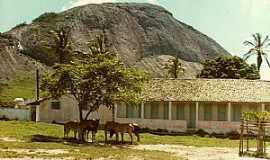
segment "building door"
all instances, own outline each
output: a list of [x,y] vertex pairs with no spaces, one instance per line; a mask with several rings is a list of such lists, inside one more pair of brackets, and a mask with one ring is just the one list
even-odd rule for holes
[[190,104],[189,105],[189,117],[188,126],[186,127],[191,128],[196,128],[196,104],[194,103]]

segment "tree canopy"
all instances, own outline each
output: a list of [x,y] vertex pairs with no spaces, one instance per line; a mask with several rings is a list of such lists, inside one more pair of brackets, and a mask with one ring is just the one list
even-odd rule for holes
[[[102,36],[98,36],[90,45],[90,49],[89,53],[80,54],[76,56],[76,60],[74,62],[63,64],[59,64],[58,67],[54,67],[53,71],[45,75],[42,81],[42,89],[47,90],[53,98],[58,98],[66,94],[70,94],[74,96],[78,103],[80,115],[80,120],[87,119],[90,113],[97,110],[101,104],[111,108],[117,99],[123,101],[130,103],[135,103],[139,101],[139,94],[143,87],[143,83],[147,78],[146,74],[133,68],[130,68],[124,65],[118,57],[116,53],[112,52],[106,47],[105,38]],[[82,112],[83,109],[87,109],[88,113],[84,118]]]
[[235,56],[221,56],[214,59],[209,59],[202,63],[203,64],[203,68],[199,74],[196,76],[199,78],[207,78],[214,79],[212,78],[231,79],[252,79],[250,80],[260,79],[259,71],[256,69],[256,65],[254,64],[250,65],[245,62],[242,58]]
[[176,56],[174,57],[169,59],[167,63],[166,63],[164,68],[166,71],[168,76],[172,78],[178,78],[180,74],[184,72],[184,68],[183,68],[178,56]]

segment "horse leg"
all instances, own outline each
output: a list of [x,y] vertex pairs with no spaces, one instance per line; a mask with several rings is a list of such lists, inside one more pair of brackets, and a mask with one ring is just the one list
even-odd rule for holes
[[119,137],[118,132],[116,132],[116,143],[118,143]]
[[105,133],[105,143],[107,143],[107,132],[106,127],[104,131]]
[[72,131],[74,132],[74,139],[77,139],[77,131],[76,130]]
[[92,131],[92,143],[96,142],[95,141],[95,133],[96,132]]
[[131,144],[133,144],[133,139],[132,132],[129,132],[129,135],[131,140]]
[[140,137],[138,132],[135,133],[135,134],[137,138],[137,142],[140,142]]
[[124,142],[124,133],[122,131],[121,136],[122,145]]

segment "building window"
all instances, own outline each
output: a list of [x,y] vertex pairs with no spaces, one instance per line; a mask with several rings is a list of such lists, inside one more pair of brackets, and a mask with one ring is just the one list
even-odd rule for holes
[[185,120],[185,115],[184,112],[185,114],[185,109],[184,104],[182,104],[178,103],[176,107],[176,120]]
[[226,121],[227,119],[227,108],[226,104],[221,104],[219,105],[218,106],[218,121]]
[[151,105],[151,119],[159,119],[159,104],[156,102],[152,102]]
[[241,105],[233,105],[232,110],[232,121],[240,121],[241,117]]
[[135,106],[133,106],[129,104],[127,104],[126,107],[126,118],[140,118],[141,109],[141,105]]
[[265,106],[265,111],[270,112],[270,105],[268,104],[266,105]]
[[205,104],[204,107],[204,120],[209,121],[213,120],[212,119],[212,108],[211,104]]
[[61,102],[59,101],[52,101],[51,104],[51,109],[56,110],[60,110],[61,106]]
[[124,103],[121,103],[117,104],[117,118],[126,118],[126,108]]
[[163,104],[163,110],[164,116],[163,114],[163,119],[168,119],[169,109],[169,102],[165,102],[161,104]]
[[[151,102],[150,105],[150,116],[151,114],[150,118],[153,119],[168,119],[169,107],[169,102]],[[147,117],[148,116],[144,117],[147,118]],[[146,115],[146,112],[145,113]]]

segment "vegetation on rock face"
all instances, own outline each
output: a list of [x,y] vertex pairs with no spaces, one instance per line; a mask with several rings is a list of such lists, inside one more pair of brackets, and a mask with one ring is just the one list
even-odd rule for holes
[[268,57],[266,49],[270,45],[269,40],[270,42],[269,36],[267,36],[264,38],[262,38],[262,35],[258,33],[252,35],[253,38],[253,42],[249,41],[245,41],[244,44],[244,45],[249,46],[252,48],[244,55],[244,59],[246,60],[251,57],[256,55],[257,61],[257,69],[260,70],[261,65],[263,61],[263,57],[264,58],[270,68],[270,64],[267,58]]
[[27,22],[22,22],[24,23],[21,23],[12,28],[13,29],[18,29],[22,27],[27,26]]
[[58,16],[58,14],[53,12],[47,12],[41,15],[37,18],[32,21],[34,22],[50,22],[50,21]]
[[[46,65],[53,66],[58,60],[53,48],[54,42],[53,35],[49,32],[56,29],[59,25],[68,26],[74,26],[72,29],[72,46],[79,51],[84,51],[88,50],[87,43],[93,36],[103,33],[108,38],[108,42],[112,45],[112,49],[117,52],[125,64],[143,69],[152,74],[153,77],[165,77],[163,70],[163,65],[166,59],[159,59],[160,56],[177,54],[184,64],[192,62],[197,65],[199,61],[218,56],[222,53],[229,55],[229,53],[213,40],[195,29],[175,19],[172,15],[162,7],[149,4],[131,3],[114,3],[112,4],[103,4],[87,5],[74,8],[70,10],[59,13],[46,13],[37,18],[29,25],[9,31],[15,37],[19,40],[23,48],[22,53],[33,58]],[[186,72],[184,77],[195,77],[196,71],[200,69],[186,64],[187,70],[195,70],[192,72]]]
[[165,65],[164,69],[166,70],[169,77],[173,78],[177,78],[180,76],[178,75],[184,72],[184,68],[183,68],[178,56],[176,56],[172,58],[168,60],[168,61]]
[[[136,102],[138,99],[138,94],[142,89],[142,85],[146,78],[145,74],[134,69],[125,66],[119,59],[117,55],[106,47],[103,36],[98,36],[96,40],[90,45],[90,53],[85,53],[82,55],[77,55],[75,61],[69,63],[56,65],[52,73],[48,73],[42,80],[42,88],[48,91],[54,98],[58,98],[65,94],[72,94],[78,103],[80,115],[80,120],[87,119],[90,113],[97,110],[101,104],[111,108],[117,98],[128,102]],[[83,109],[88,109],[88,114],[83,118],[82,111]]]
[[59,27],[58,29],[50,31],[53,35],[54,41],[53,47],[52,47],[54,51],[56,56],[57,56],[57,62],[60,64],[69,63],[72,59],[71,39],[71,28],[69,27]]
[[252,79],[250,80],[260,79],[259,71],[256,69],[256,65],[252,64],[252,65],[247,64],[242,58],[235,56],[222,56],[214,59],[206,60],[206,61],[201,64],[203,64],[203,68],[201,72],[197,77],[200,78],[208,78],[212,79],[216,78],[227,79]]

